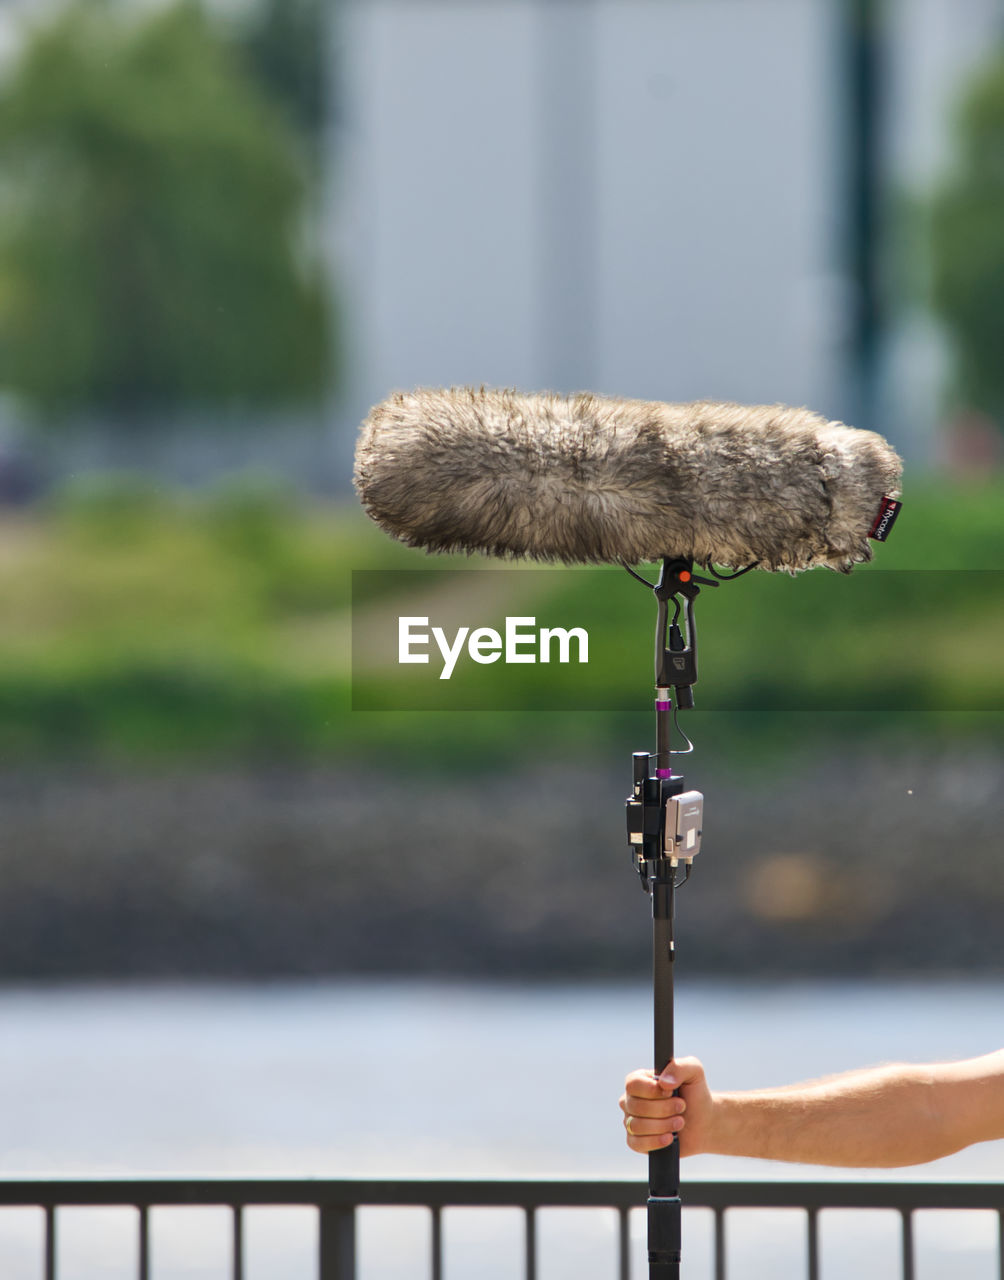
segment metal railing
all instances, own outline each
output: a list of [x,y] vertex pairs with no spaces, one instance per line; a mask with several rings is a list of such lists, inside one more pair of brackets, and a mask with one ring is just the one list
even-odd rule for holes
[[[319,1222],[318,1280],[356,1280],[356,1210],[363,1206],[426,1207],[431,1216],[431,1277],[443,1279],[442,1210],[455,1207],[518,1208],[524,1215],[524,1274],[527,1280],[538,1280],[536,1214],[542,1208],[592,1208],[616,1210],[619,1223],[618,1280],[631,1280],[629,1214],[646,1203],[647,1185],[635,1180],[555,1179],[377,1179],[177,1177],[165,1178],[68,1178],[0,1179],[0,1207],[36,1207],[44,1210],[44,1280],[58,1280],[56,1243],[60,1207],[133,1207],[137,1212],[138,1280],[151,1280],[150,1210],[162,1207],[219,1206],[230,1209],[232,1220],[231,1273],[233,1280],[245,1280],[244,1210],[252,1206],[299,1206],[316,1208]],[[996,1212],[998,1229],[998,1276],[1004,1280],[1004,1183],[847,1182],[839,1181],[688,1181],[685,1188],[685,1206],[711,1209],[714,1217],[713,1264],[715,1280],[726,1280],[725,1220],[728,1209],[801,1209],[806,1215],[806,1277],[819,1280],[818,1214],[824,1209],[887,1209],[901,1215],[902,1280],[915,1280],[914,1212],[929,1209],[984,1210]]]

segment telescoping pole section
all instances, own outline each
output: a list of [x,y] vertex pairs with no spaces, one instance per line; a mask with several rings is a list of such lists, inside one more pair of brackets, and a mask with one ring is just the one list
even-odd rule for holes
[[[683,793],[684,781],[658,762],[669,759],[668,722],[672,712],[668,689],[657,689],[657,715],[659,719],[659,749],[654,758],[646,751],[634,754],[634,787],[627,803],[628,833],[644,888],[651,897],[653,940],[654,1060],[656,1072],[661,1072],[673,1057],[674,1021],[673,999],[674,963],[673,925],[675,882],[679,864],[677,857],[666,856],[667,811]],[[677,1141],[649,1155],[648,1236],[651,1280],[676,1280],[679,1274],[681,1239],[681,1203],[679,1191],[679,1146]]]
[[[674,1057],[674,948],[673,927],[676,867],[663,855],[650,862],[649,886],[652,910],[654,1050],[654,1071],[660,1073]],[[680,1272],[681,1248],[681,1217],[679,1141],[675,1139],[672,1144],[649,1154],[648,1241],[650,1280],[676,1280]],[[659,726],[659,760],[668,759],[671,704],[664,690],[658,690],[656,703]],[[672,778],[670,769],[657,769],[658,773],[670,773],[670,777],[657,778],[662,809],[670,796],[683,790],[683,779]]]
[[[694,576],[691,561],[665,560],[658,583],[653,587],[658,603],[655,700],[657,740],[655,753],[635,752],[632,792],[627,801],[628,838],[643,887],[651,898],[653,942],[654,1066],[658,1075],[674,1057],[674,900],[681,863],[686,867],[685,878],[700,847],[704,799],[698,792],[686,791],[683,776],[674,776],[672,733],[675,695],[677,707],[692,707],[698,666],[692,605],[701,585],[716,586],[715,582]],[[678,1280],[681,1260],[681,1215],[679,1140],[649,1155],[648,1239],[650,1280]],[[682,595],[670,622],[668,605]],[[684,609],[686,636],[677,623]]]

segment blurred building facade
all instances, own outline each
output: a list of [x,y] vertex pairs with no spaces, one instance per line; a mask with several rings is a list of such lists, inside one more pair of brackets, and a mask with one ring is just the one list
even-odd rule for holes
[[[334,27],[338,113],[332,135],[331,196],[332,251],[350,317],[350,389],[339,414],[346,462],[355,423],[372,403],[398,386],[484,382],[677,400],[705,397],[804,404],[863,425],[853,358],[856,310],[863,304],[850,257],[854,234],[848,128],[854,109],[847,57],[854,10],[872,14],[874,43],[875,261],[881,304],[872,420],[915,463],[933,459],[946,369],[944,345],[918,298],[902,297],[900,207],[925,198],[951,161],[951,118],[959,92],[1002,33],[1000,0],[885,0],[868,6],[833,0],[499,0],[475,5],[441,0],[354,0],[342,7]],[[911,263],[922,293],[924,263]]]
[[[924,254],[904,249],[900,209],[926,197],[951,162],[951,110],[968,78],[1002,34],[1002,0],[363,0],[331,0],[331,108],[323,225],[341,319],[342,393],[329,408],[331,439],[317,443],[316,420],[262,419],[243,438],[228,428],[226,444],[192,449],[208,417],[161,429],[149,462],[173,480],[262,464],[312,488],[347,493],[356,426],[371,404],[400,386],[475,383],[682,400],[704,397],[801,404],[882,431],[915,463],[935,459],[947,364],[945,344],[922,304]],[[875,218],[869,229],[880,307],[874,382],[864,405],[853,346],[864,301],[853,261],[856,199],[850,125],[855,109],[848,43],[863,14],[873,25]],[[46,463],[54,473],[144,462],[97,430],[62,442]],[[19,23],[58,8],[58,0],[0,2],[0,59],[16,58]],[[257,0],[211,0],[214,12],[234,18]],[[158,0],[125,0],[139,10]]]

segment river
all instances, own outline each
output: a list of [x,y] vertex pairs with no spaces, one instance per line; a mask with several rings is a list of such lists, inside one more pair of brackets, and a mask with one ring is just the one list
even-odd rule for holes
[[[333,981],[249,986],[23,987],[0,991],[0,1087],[5,1100],[0,1170],[5,1175],[49,1173],[258,1173],[342,1175],[558,1175],[644,1176],[644,1162],[625,1149],[616,1102],[625,1072],[649,1059],[649,994],[645,984],[503,986],[393,981]],[[701,1055],[714,1085],[731,1089],[783,1083],[869,1063],[971,1056],[1001,1046],[1004,982],[964,981],[769,984],[680,983],[677,1017],[679,1051]],[[60,1214],[60,1280],[114,1280],[134,1276],[134,1223],[130,1210],[65,1211]],[[991,1280],[997,1224],[990,1214],[922,1214],[917,1218],[918,1280]],[[222,1210],[155,1210],[152,1237],[156,1280],[205,1280],[226,1275],[227,1219]],[[829,1212],[820,1220],[825,1280],[884,1280],[898,1275],[898,1225],[894,1215]],[[453,1210],[446,1214],[448,1280],[494,1280],[519,1275],[519,1219],[513,1213]],[[540,1215],[541,1280],[604,1280],[613,1275],[614,1228],[612,1216],[554,1211]],[[731,1275],[743,1280],[800,1275],[804,1228],[798,1213],[732,1213],[728,1231]],[[314,1224],[309,1211],[261,1209],[248,1212],[248,1280],[311,1280]],[[364,1210],[360,1216],[361,1280],[400,1280],[426,1276],[426,1220],[422,1211]],[[0,1212],[0,1274],[6,1280],[37,1278],[38,1213]],[[1004,1144],[991,1142],[926,1167],[870,1176],[995,1179],[1004,1175]],[[702,1156],[684,1165],[688,1177],[818,1177],[820,1170]],[[708,1276],[709,1222],[702,1210],[685,1214],[686,1280]],[[635,1221],[636,1276],[643,1275],[643,1221]]]

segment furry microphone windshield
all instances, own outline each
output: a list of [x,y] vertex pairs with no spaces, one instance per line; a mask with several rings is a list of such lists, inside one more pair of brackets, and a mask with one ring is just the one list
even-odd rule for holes
[[805,409],[708,402],[677,404],[607,398],[590,394],[568,396],[464,388],[396,393],[374,407],[363,425],[356,453],[355,484],[367,513],[388,532],[411,547],[570,563],[649,562],[672,556],[737,568],[756,562],[760,568],[793,572],[821,564],[845,571],[872,556],[869,538],[886,497],[897,497],[901,461],[881,436],[845,426]]

